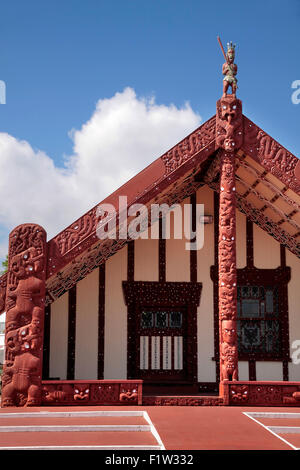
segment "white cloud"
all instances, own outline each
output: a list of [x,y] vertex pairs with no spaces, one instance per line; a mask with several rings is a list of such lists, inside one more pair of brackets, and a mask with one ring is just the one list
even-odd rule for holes
[[115,94],[112,98],[99,100],[92,116],[79,130],[72,130],[69,135],[73,141],[73,155],[66,157],[63,169],[56,166],[51,158],[42,151],[35,151],[28,142],[19,140],[8,134],[0,133],[0,234],[0,256],[4,257],[7,251],[7,236],[9,231],[20,223],[31,222],[39,223],[47,230],[49,239],[88,210],[192,131],[200,124],[201,117],[192,110],[188,103],[181,110],[174,106],[158,105],[153,97],[147,98],[138,98],[132,88],[126,88],[123,92]]

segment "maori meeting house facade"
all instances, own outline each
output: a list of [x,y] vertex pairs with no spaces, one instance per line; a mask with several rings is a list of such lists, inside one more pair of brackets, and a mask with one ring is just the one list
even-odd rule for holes
[[[229,44],[223,69],[224,83],[223,95],[218,102],[215,115],[120,188],[100,203],[115,206],[117,231],[135,219],[129,209],[140,203],[149,209],[154,204],[176,205],[170,218],[170,237],[163,237],[166,215],[150,221],[142,210],[137,215],[145,235],[136,239],[125,237],[99,238],[99,225],[109,232],[111,213],[93,208],[48,242],[44,228],[33,223],[23,224],[15,228],[9,236],[8,270],[0,279],[0,310],[6,313],[5,342],[5,360],[2,378],[2,407],[53,405],[213,405],[300,406],[300,365],[293,361],[293,346],[300,337],[300,161],[242,113],[242,103],[236,96],[234,46]],[[190,241],[195,244],[199,225],[204,235],[204,244],[197,249],[186,249],[187,237],[178,238],[173,227],[176,216],[188,204],[191,223]],[[120,198],[127,198],[127,207],[119,207]],[[204,214],[200,217],[197,211],[199,205],[204,205]],[[152,228],[156,229],[157,237],[149,236]]]

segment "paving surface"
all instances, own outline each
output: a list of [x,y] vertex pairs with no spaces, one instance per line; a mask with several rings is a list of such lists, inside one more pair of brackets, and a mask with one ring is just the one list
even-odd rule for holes
[[267,431],[286,444],[291,450],[300,450],[300,412],[289,412],[289,410],[273,412],[266,410],[258,412],[252,411],[244,412],[245,415],[262,427]]
[[[234,407],[179,407],[175,406],[127,407],[107,407],[67,407],[18,408],[0,409],[0,431],[2,426],[12,426],[14,432],[0,432],[0,447],[46,446],[106,446],[110,448],[121,448],[125,445],[132,449],[163,448],[167,450],[289,450],[300,447],[300,432],[279,433],[269,432],[275,427],[300,427],[300,408],[256,408]],[[47,426],[69,426],[68,432],[57,431],[31,432],[26,431],[18,432],[18,426]],[[81,430],[80,426],[92,426],[115,426],[115,431],[97,431]],[[103,412],[126,413],[122,416],[87,416],[86,412],[92,414],[99,411]],[[136,431],[122,431],[121,426],[136,426]],[[66,412],[74,414],[74,412],[85,412],[80,416],[64,416]],[[128,411],[138,412],[137,416],[129,416]],[[39,411],[39,417],[31,414]],[[52,415],[45,415],[45,411]],[[278,413],[285,413],[279,417]],[[294,413],[292,419],[290,413]],[[260,412],[259,416],[254,414]]]

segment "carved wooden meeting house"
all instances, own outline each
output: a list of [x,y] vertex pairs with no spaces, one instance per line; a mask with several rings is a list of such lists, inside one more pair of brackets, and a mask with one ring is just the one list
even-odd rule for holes
[[[43,228],[33,223],[18,225],[9,236],[8,272],[0,278],[0,309],[6,312],[5,343],[5,359],[2,378],[2,407],[53,405],[241,405],[300,406],[300,371],[295,346],[300,338],[300,161],[242,113],[242,103],[236,96],[236,66],[234,62],[235,45],[229,43],[223,67],[223,94],[217,103],[215,115],[103,201],[100,207],[116,207],[116,237],[99,237],[99,223],[109,233],[111,214],[94,207],[48,242]],[[187,249],[187,237],[177,237],[174,226],[177,215],[186,206],[189,210],[191,228],[189,242],[197,245],[194,234],[204,232],[204,244],[196,249]],[[135,239],[120,236],[120,229],[136,220],[143,226],[143,235]],[[154,204],[175,206],[169,213],[151,221],[147,215]],[[133,208],[145,206],[150,210],[137,212],[137,220],[133,216]],[[171,236],[165,237],[165,223],[169,216]],[[205,214],[200,217],[197,210],[203,204]],[[119,202],[127,199],[127,206],[120,208]],[[150,236],[155,227],[158,237]]]

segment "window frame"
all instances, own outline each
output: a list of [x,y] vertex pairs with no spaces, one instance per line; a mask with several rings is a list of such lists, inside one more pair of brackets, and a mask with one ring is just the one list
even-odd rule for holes
[[[280,295],[279,293],[280,289],[278,285],[242,285],[238,284],[237,289],[241,291],[246,288],[252,289],[256,287],[259,289],[259,294],[261,294],[261,289],[264,289],[264,293],[263,297],[260,295],[256,297],[254,295],[242,296],[242,292],[237,294],[237,302],[238,306],[237,311],[237,325],[242,322],[255,323],[260,323],[260,331],[262,331],[262,324],[268,321],[275,321],[279,324],[278,347],[278,351],[255,350],[246,352],[241,350],[241,346],[239,334],[240,329],[238,325],[238,356],[240,360],[249,360],[249,356],[251,356],[251,360],[258,360],[262,359],[276,360],[282,357],[283,352],[282,350],[283,346],[282,339],[283,330],[285,329],[280,318],[279,303],[280,305]],[[257,299],[259,303],[259,315],[255,316],[242,316],[242,300],[249,300],[253,300]],[[273,313],[267,312],[266,305],[266,293],[271,290],[273,291]],[[275,307],[274,302],[276,299],[276,304],[277,314],[274,313]],[[264,303],[264,311],[262,314],[262,306]],[[264,335],[267,335],[267,329],[265,329]]]

